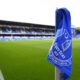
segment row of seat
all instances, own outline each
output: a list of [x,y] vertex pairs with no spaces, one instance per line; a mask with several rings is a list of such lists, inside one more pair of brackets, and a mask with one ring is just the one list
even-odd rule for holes
[[48,32],[34,32],[32,31],[33,32],[26,31],[28,32],[23,31],[19,32],[15,32],[9,31],[5,32],[0,30],[0,34],[33,34],[37,35],[35,34],[42,35],[54,35],[56,33]]
[[11,37],[13,36],[9,37],[7,36],[3,37],[4,36],[0,37],[0,40],[42,40],[53,39],[53,37],[44,37],[46,36],[42,37],[17,37],[19,36]]

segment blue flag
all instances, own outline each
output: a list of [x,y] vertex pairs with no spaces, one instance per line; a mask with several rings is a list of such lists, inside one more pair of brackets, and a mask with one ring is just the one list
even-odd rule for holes
[[49,62],[51,62],[53,64],[65,74],[63,76],[65,79],[66,80],[70,77],[72,70],[72,42],[71,27],[71,19],[70,12],[65,8],[60,8],[62,9],[57,9],[56,12],[56,34],[54,42],[51,47],[49,53],[47,57]]

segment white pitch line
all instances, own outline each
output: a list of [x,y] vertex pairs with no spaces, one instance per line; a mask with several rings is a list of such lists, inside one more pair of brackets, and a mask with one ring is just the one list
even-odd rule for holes
[[0,72],[0,80],[4,80],[4,79],[1,69]]

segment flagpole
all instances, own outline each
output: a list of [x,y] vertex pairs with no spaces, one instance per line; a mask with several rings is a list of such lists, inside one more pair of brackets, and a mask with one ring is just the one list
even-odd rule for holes
[[56,30],[56,36],[54,37],[56,37],[54,41],[54,45],[53,43],[52,45],[49,52],[47,57],[48,61],[52,63],[52,64],[56,66],[55,69],[55,80],[69,80],[70,75],[71,77],[72,69],[72,53],[71,55],[72,51],[72,41],[71,26],[71,20],[70,13],[66,8],[62,8],[57,10],[56,11],[56,16],[55,14],[56,20],[55,19],[56,23],[56,27],[55,32]]
[[[63,76],[63,72],[59,69],[56,67],[55,68],[55,80],[65,80]],[[58,27],[56,27],[55,32],[58,30]],[[57,22],[56,20],[56,24],[57,26]],[[57,21],[57,16],[56,19]],[[57,9],[58,9],[58,8],[57,7]]]
[[[63,72],[59,69],[56,67],[55,68],[55,80],[65,80],[63,77]],[[58,29],[56,26],[55,33]],[[57,7],[57,9],[58,9],[58,8]],[[57,24],[56,23],[56,25],[57,25]]]
[[55,80],[65,80],[63,76],[63,72],[57,68],[55,66]]

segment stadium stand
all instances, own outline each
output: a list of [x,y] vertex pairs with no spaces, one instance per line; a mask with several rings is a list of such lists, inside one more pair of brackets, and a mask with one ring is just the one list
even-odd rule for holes
[[42,39],[52,39],[54,37],[55,33],[55,27],[54,26],[44,25],[37,24],[27,23],[16,22],[8,21],[4,21],[0,20],[0,40],[27,40]]
[[80,28],[78,27],[79,28],[75,28],[75,38],[80,38]]

